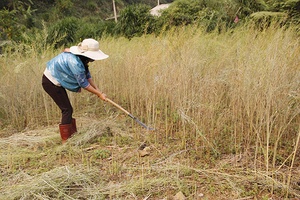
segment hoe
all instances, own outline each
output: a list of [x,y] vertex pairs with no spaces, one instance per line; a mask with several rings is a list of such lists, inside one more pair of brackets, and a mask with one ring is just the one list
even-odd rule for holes
[[134,116],[126,110],[116,103],[108,98],[106,98],[106,101],[112,104],[116,107],[121,110],[125,113],[130,117],[133,119],[142,126],[148,130],[154,130],[153,128],[149,127],[139,120]]

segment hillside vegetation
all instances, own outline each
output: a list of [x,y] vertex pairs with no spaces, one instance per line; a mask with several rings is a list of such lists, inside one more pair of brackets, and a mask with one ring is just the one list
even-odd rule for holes
[[[154,127],[156,131],[148,131],[108,103],[103,102],[85,91],[79,94],[69,93],[78,123],[79,131],[66,145],[61,145],[57,127],[60,116],[58,109],[42,89],[40,80],[47,61],[62,50],[47,48],[41,43],[34,43],[30,46],[21,46],[0,58],[1,76],[0,98],[2,126],[7,128],[1,130],[1,199],[172,199],[179,191],[188,199],[296,199],[300,197],[298,182],[300,177],[299,172],[299,85],[299,39],[294,30],[273,26],[261,32],[250,27],[241,27],[236,30],[222,33],[208,33],[204,30],[194,27],[184,27],[159,36],[147,35],[130,39],[107,37],[99,39],[103,51],[110,55],[109,59],[93,63],[90,69],[97,84],[112,99],[128,110],[149,126]],[[145,143],[148,148],[147,156],[139,157],[139,147]]]
[[121,0],[115,1],[117,18],[115,23],[112,1],[108,0],[91,0],[87,1],[69,0],[43,1],[27,0],[23,1],[15,0],[7,0],[0,3],[0,46],[3,46],[1,40],[25,43],[30,43],[35,40],[36,35],[45,32],[44,27],[47,27],[47,37],[45,42],[58,48],[62,46],[77,43],[83,38],[90,37],[101,37],[107,34],[111,36],[119,37],[123,36],[127,38],[138,37],[144,34],[154,34],[158,35],[168,30],[178,27],[190,25],[196,25],[203,28],[208,32],[216,30],[221,31],[232,29],[240,25],[246,24],[250,22],[255,22],[259,28],[263,28],[268,25],[274,20],[282,26],[299,25],[300,17],[300,0],[267,0],[256,0],[252,1],[234,0],[223,1],[215,0],[208,1],[204,0],[185,0],[165,1],[161,0],[160,3],[172,3],[170,7],[162,12],[160,17],[150,15],[150,9],[159,3],[155,0],[141,0],[129,1]]

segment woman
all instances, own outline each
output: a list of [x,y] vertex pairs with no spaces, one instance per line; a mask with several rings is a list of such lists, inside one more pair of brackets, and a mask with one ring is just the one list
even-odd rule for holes
[[102,60],[108,58],[108,55],[104,54],[99,48],[99,44],[96,40],[92,39],[85,39],[77,46],[73,46],[55,57],[48,62],[42,78],[42,85],[44,89],[50,96],[61,110],[62,114],[61,122],[59,125],[60,134],[62,139],[62,143],[65,143],[68,138],[77,131],[76,125],[76,121],[73,117],[72,119],[73,109],[67,94],[66,89],[73,92],[80,92],[82,88],[96,95],[101,99],[105,101],[107,96],[102,92],[98,88],[93,81],[89,72],[88,63],[97,60]]

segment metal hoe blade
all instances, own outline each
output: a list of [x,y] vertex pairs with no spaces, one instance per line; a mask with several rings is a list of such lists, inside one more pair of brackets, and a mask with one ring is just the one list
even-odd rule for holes
[[142,126],[148,130],[154,130],[154,129],[149,127],[139,120],[134,116],[126,110],[116,103],[108,98],[106,98],[106,102],[107,101],[112,104],[116,107],[123,111],[124,112],[130,117],[133,119]]
[[142,126],[148,130],[154,130],[154,129],[149,127],[135,117],[129,113],[128,115]]

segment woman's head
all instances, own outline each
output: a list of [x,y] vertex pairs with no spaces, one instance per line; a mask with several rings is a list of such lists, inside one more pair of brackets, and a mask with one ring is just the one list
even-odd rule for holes
[[103,53],[99,48],[99,42],[93,39],[89,38],[90,39],[85,39],[80,43],[76,46],[72,46],[70,49],[70,52],[76,55],[78,55],[86,57],[93,61],[96,60],[100,60],[108,58],[109,56]]
[[91,62],[95,61],[94,60],[90,58],[80,55],[78,55],[78,56],[85,66],[88,67],[88,63]]

